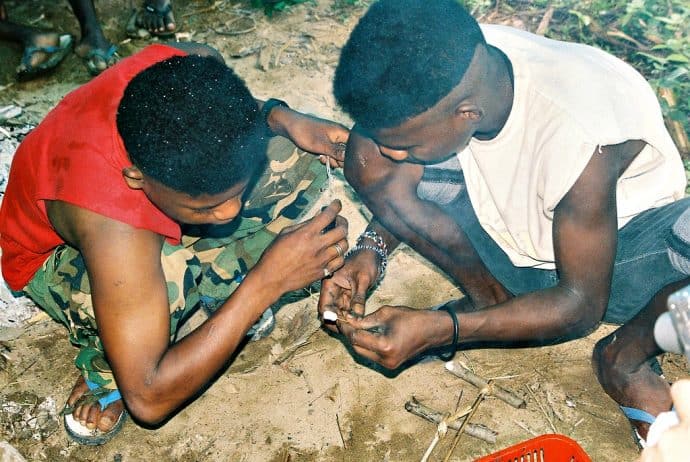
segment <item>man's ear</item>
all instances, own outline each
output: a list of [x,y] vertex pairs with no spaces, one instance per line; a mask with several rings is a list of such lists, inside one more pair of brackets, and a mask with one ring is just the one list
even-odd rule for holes
[[467,122],[470,122],[476,124],[480,122],[483,119],[484,113],[483,109],[476,104],[470,101],[463,101],[455,107],[454,115],[463,119]]
[[132,189],[142,189],[144,181],[142,172],[138,168],[134,166],[130,166],[122,169],[122,174],[125,181],[128,186]]

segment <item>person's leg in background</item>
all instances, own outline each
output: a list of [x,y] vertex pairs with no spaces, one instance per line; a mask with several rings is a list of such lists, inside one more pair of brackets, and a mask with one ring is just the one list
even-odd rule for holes
[[36,77],[54,69],[66,56],[72,50],[73,38],[70,34],[61,34],[50,31],[44,31],[28,26],[21,25],[10,21],[3,1],[0,0],[0,40],[16,42],[23,46],[23,53],[20,63],[17,68],[17,79],[26,80]]
[[70,0],[70,4],[79,23],[81,31],[81,37],[79,43],[75,48],[75,52],[84,62],[87,69],[91,75],[96,75],[100,73],[117,62],[118,58],[117,53],[117,47],[108,41],[105,36],[97,16],[93,0]]

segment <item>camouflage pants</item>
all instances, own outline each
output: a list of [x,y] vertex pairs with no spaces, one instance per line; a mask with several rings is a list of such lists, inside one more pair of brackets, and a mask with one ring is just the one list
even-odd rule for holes
[[[170,310],[170,342],[176,342],[178,329],[200,306],[200,301],[212,309],[229,297],[281,229],[297,220],[317,201],[325,181],[325,170],[315,156],[302,152],[284,138],[274,138],[269,145],[267,167],[250,191],[240,216],[228,225],[199,227],[183,229],[182,245],[164,244],[161,255],[162,268],[166,279]],[[106,388],[117,388],[97,332],[92,303],[90,285],[82,257],[78,250],[65,244],[56,249],[24,289],[26,293],[53,318],[68,328],[71,342],[80,348],[74,363],[86,379]]]

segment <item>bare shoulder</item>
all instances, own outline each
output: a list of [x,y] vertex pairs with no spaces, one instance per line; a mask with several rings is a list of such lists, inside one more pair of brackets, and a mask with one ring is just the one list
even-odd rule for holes
[[126,247],[136,244],[137,249],[145,249],[150,246],[152,252],[159,252],[163,237],[149,231],[137,229],[125,223],[112,219],[89,210],[63,201],[46,201],[46,207],[48,218],[56,231],[66,243],[78,249],[83,253],[99,253],[101,247],[117,248],[121,246]]
[[391,181],[396,168],[395,163],[381,154],[377,144],[371,139],[353,130],[350,135],[346,151],[345,158],[344,174],[349,183],[356,189],[363,189],[376,188]]

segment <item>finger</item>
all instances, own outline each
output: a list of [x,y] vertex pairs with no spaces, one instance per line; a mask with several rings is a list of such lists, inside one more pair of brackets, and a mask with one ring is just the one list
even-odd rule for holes
[[671,389],[671,393],[676,411],[681,422],[690,423],[690,379],[685,379],[674,383]]
[[354,293],[351,299],[350,306],[350,311],[359,316],[364,316],[366,309],[366,295],[362,293]]
[[377,352],[371,351],[361,347],[353,346],[353,350],[359,355],[370,360],[379,364],[381,364],[382,360],[381,356]]
[[384,305],[372,313],[362,317],[348,317],[348,320],[352,326],[354,328],[375,333],[377,335],[387,330],[387,326],[388,318],[386,306]]
[[354,288],[350,306],[351,311],[361,316],[365,315],[366,305],[366,295],[371,283],[370,278],[367,274],[359,273],[357,277],[356,284]]
[[346,146],[346,142],[337,142],[333,144],[333,145],[331,157],[336,160],[343,161],[345,157]]
[[[337,198],[308,221],[307,220],[308,225],[319,232],[328,226],[331,222],[335,221],[338,214],[342,209],[342,203]],[[336,239],[328,243],[330,245],[340,239]],[[323,235],[325,236],[329,234],[333,231],[329,231]]]
[[[326,247],[325,251],[329,261],[336,259],[341,259],[344,263],[344,257],[348,250],[348,243],[346,239],[342,239],[337,242],[327,247]],[[340,267],[340,265],[333,268],[333,272]]]
[[[346,240],[348,232],[349,224],[346,218],[339,215],[335,217],[335,226],[330,230],[323,233],[322,238],[323,243],[326,248],[334,246],[337,243],[341,243],[341,241]],[[346,247],[342,247],[342,244],[340,244],[342,249],[346,251],[347,243],[345,242]],[[331,250],[335,250],[332,247]]]
[[348,338],[352,345],[377,353],[380,357],[380,352],[384,350],[388,339],[383,335],[370,332],[368,330],[356,328],[356,327],[351,321],[349,326],[353,328],[349,333]]
[[655,462],[664,461],[658,453],[658,450],[656,446],[652,447],[647,447],[642,451],[640,459],[636,462]]

